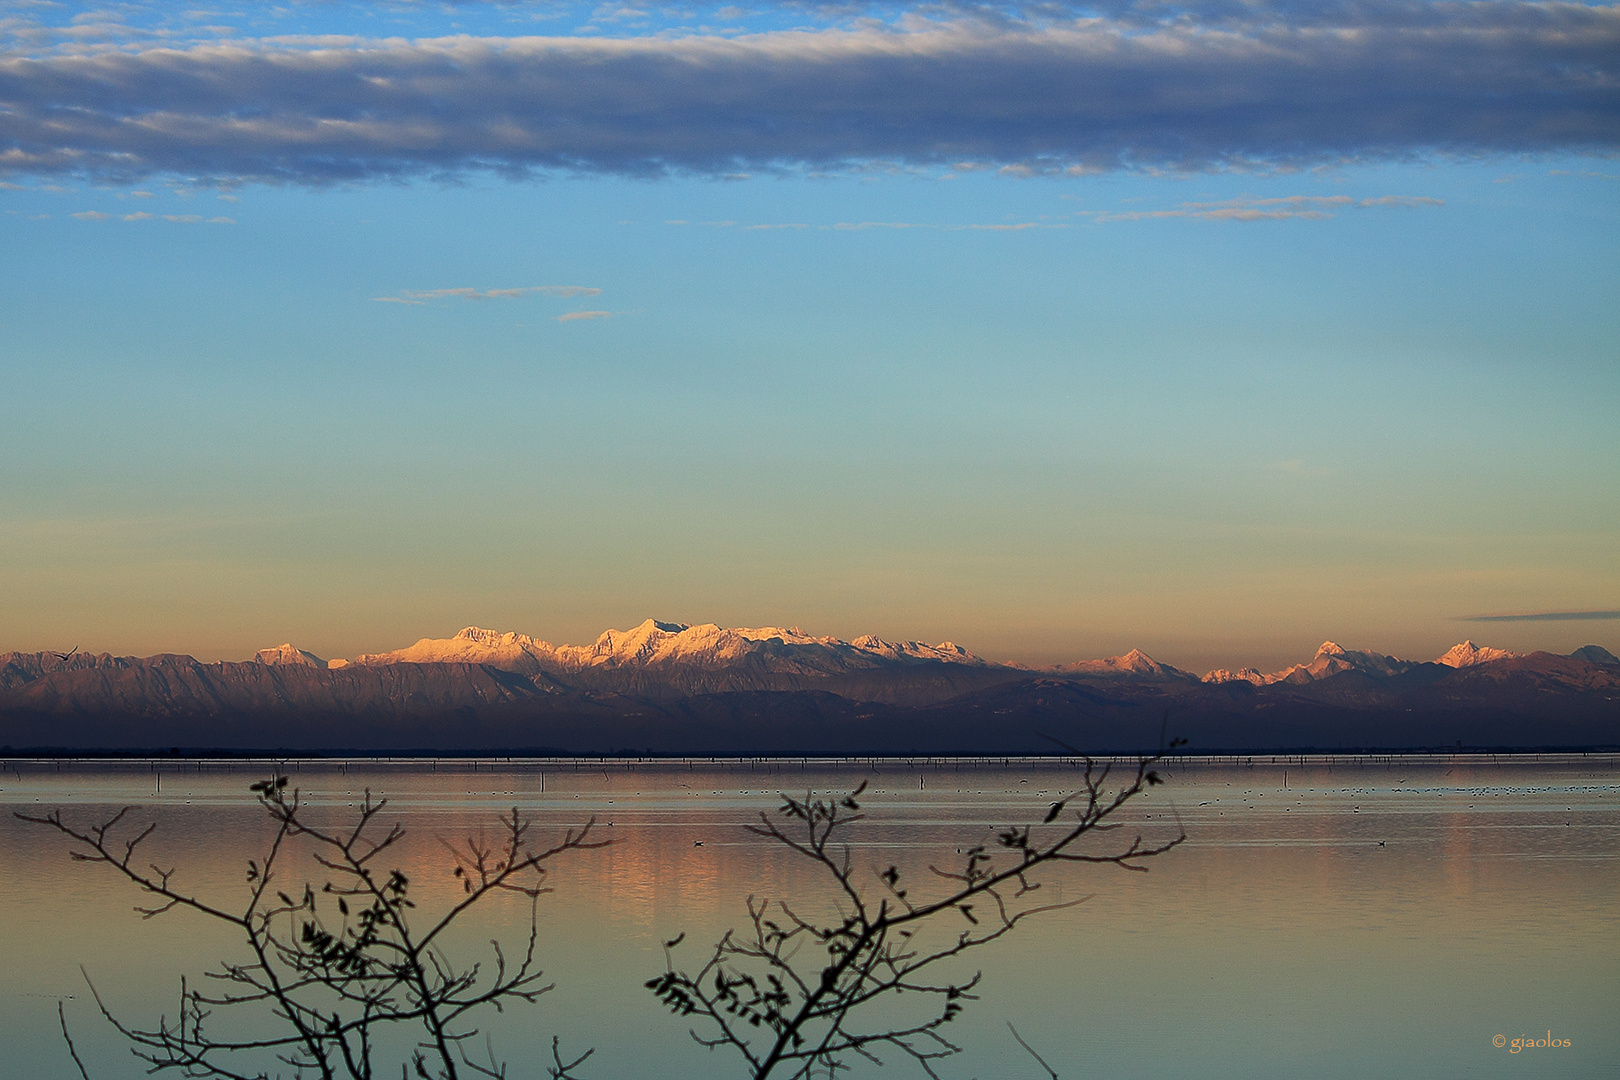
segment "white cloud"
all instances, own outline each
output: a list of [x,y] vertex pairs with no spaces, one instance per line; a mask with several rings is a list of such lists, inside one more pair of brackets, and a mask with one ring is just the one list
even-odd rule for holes
[[557,321],[562,322],[608,318],[612,317],[617,313],[601,310],[569,312],[557,317]]
[[71,216],[76,219],[90,221],[103,221],[108,220],[114,215],[99,211],[84,211],[73,213]]

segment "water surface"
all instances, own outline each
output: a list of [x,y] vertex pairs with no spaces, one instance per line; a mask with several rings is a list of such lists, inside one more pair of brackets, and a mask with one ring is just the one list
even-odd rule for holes
[[[1132,805],[1130,828],[1151,839],[1185,830],[1190,840],[1140,875],[1097,866],[1044,874],[1044,900],[1089,900],[1031,923],[974,956],[984,992],[950,1031],[965,1051],[940,1067],[948,1077],[1043,1077],[1007,1029],[1009,1020],[1063,1077],[1620,1077],[1620,915],[1620,763],[1613,756],[1526,758],[1250,758],[1170,766],[1171,783]],[[485,1025],[512,1078],[545,1076],[541,1058],[555,1032],[571,1047],[597,1047],[587,1078],[744,1076],[735,1059],[698,1047],[641,985],[663,967],[661,942],[686,931],[680,954],[695,969],[703,943],[742,923],[748,895],[818,902],[824,883],[805,862],[740,827],[788,793],[841,791],[869,784],[852,857],[864,874],[897,864],[925,891],[928,864],[946,862],[1007,824],[1038,821],[1057,793],[1073,790],[1077,775],[1068,761],[601,761],[286,762],[283,767],[316,814],[343,820],[369,787],[410,830],[400,857],[428,910],[456,895],[444,843],[492,833],[497,814],[517,805],[549,836],[592,819],[612,846],[559,861],[540,909],[543,964],[557,988],[534,1006]],[[0,1076],[64,1080],[77,1075],[56,1027],[61,999],[93,1080],[143,1075],[87,1001],[81,965],[119,1014],[147,1024],[173,1009],[178,980],[238,951],[230,935],[180,911],[144,921],[131,910],[139,898],[103,868],[69,862],[62,837],[7,815],[0,822],[0,946],[8,976],[0,997]],[[0,793],[7,810],[63,812],[86,824],[132,805],[131,819],[158,823],[148,855],[202,895],[240,904],[244,866],[271,834],[247,788],[272,762],[6,762]],[[453,943],[458,960],[487,959],[488,937],[522,938],[528,907],[502,899]],[[1512,1040],[1550,1034],[1571,1046],[1510,1052]],[[910,1063],[894,1060],[882,1075],[920,1076]]]

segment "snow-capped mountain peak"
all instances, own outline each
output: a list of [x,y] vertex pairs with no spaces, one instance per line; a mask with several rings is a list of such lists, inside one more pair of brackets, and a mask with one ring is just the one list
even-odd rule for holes
[[258,651],[255,655],[254,662],[269,666],[303,666],[325,668],[328,662],[311,653],[297,648],[290,643],[283,643],[282,645]]
[[1052,670],[1065,673],[1111,677],[1159,680],[1191,680],[1196,678],[1192,674],[1159,662],[1141,650],[1134,648],[1125,654],[1098,660],[1081,661],[1060,665]]
[[[1282,683],[1305,684],[1351,671],[1377,678],[1389,678],[1421,666],[1415,662],[1369,651],[1349,650],[1332,641],[1326,641],[1318,649],[1311,662],[1292,666],[1271,674],[1262,674],[1249,667],[1236,672],[1225,669],[1213,670],[1204,677],[1205,682],[1247,681],[1259,685]],[[1477,646],[1466,640],[1439,658],[1434,662],[1457,669],[1521,655],[1500,649]]]
[[1522,655],[1502,649],[1476,646],[1470,639],[1454,646],[1435,661],[1436,663],[1455,668],[1468,667],[1497,660],[1514,658]]
[[532,675],[541,668],[535,656],[548,654],[554,650],[550,644],[525,635],[468,626],[449,639],[423,638],[406,648],[379,654],[361,654],[352,661],[359,666],[398,663],[456,663],[487,664]]
[[1413,664],[1395,657],[1368,651],[1346,649],[1330,639],[1321,645],[1310,662],[1297,664],[1272,674],[1262,674],[1251,667],[1235,672],[1219,668],[1205,676],[1203,681],[1210,682],[1248,681],[1256,685],[1268,685],[1278,683],[1306,684],[1346,672],[1355,672],[1372,677],[1385,678],[1400,674],[1412,668]]

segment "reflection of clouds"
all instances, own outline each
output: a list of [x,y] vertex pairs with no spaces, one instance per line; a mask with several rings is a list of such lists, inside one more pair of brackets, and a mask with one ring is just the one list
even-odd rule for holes
[[[0,169],[18,174],[83,173],[132,178],[158,173],[318,184],[354,179],[488,169],[510,174],[549,170],[644,175],[683,170],[718,177],[789,168],[842,169],[869,163],[1000,168],[1013,176],[1113,169],[1184,170],[1454,153],[1612,151],[1619,142],[1613,86],[1620,47],[1620,8],[1492,0],[1467,6],[1402,4],[1317,10],[1194,8],[1172,20],[1128,10],[1082,19],[899,18],[894,22],[722,36],[366,38],[352,35],[185,41],[159,47],[134,28],[85,24],[70,33],[106,44],[66,54],[38,45],[0,60]],[[616,5],[602,17],[638,18],[641,12]]]

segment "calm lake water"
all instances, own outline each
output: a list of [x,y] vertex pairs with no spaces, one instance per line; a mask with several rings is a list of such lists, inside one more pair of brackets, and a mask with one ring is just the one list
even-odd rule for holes
[[[1043,899],[1090,901],[1037,919],[973,956],[983,993],[950,1031],[965,1051],[940,1065],[944,1076],[1040,1080],[1045,1074],[1008,1032],[1009,1020],[1063,1078],[1620,1077],[1620,758],[1540,756],[1536,758],[1248,759],[1170,765],[1170,783],[1132,805],[1131,825],[1150,839],[1185,828],[1190,840],[1137,875],[1102,866],[1045,873]],[[641,985],[662,970],[662,940],[687,932],[680,954],[695,971],[703,945],[744,920],[748,895],[815,902],[821,886],[801,861],[741,828],[785,792],[868,790],[853,859],[867,873],[898,862],[925,892],[926,866],[990,838],[994,827],[1039,820],[1055,794],[1076,786],[1069,762],[920,760],[606,763],[595,761],[287,762],[283,767],[319,816],[340,821],[369,787],[410,830],[399,863],[417,881],[424,911],[456,895],[443,844],[489,831],[500,811],[519,805],[550,833],[592,819],[612,847],[559,861],[541,905],[541,957],[556,990],[483,1026],[517,1078],[542,1077],[552,1034],[595,1055],[581,1071],[588,1079],[743,1077],[737,1059],[698,1047]],[[241,953],[231,936],[181,911],[144,922],[132,909],[138,894],[100,867],[69,862],[63,837],[11,816],[57,809],[85,824],[132,805],[132,819],[157,822],[148,860],[178,867],[177,882],[225,905],[245,899],[244,868],[271,832],[246,787],[274,766],[240,762],[65,763],[6,761],[0,789],[0,949],[6,976],[0,995],[0,1076],[48,1080],[77,1077],[56,1024],[61,999],[92,1080],[144,1075],[88,1001],[81,965],[117,1014],[148,1025],[173,1008],[180,977]],[[489,937],[521,941],[528,906],[500,901],[452,945],[458,960],[486,959]],[[1570,1045],[1512,1053],[1492,1041],[1548,1036]],[[914,1064],[895,1059],[881,1076],[920,1076]]]

